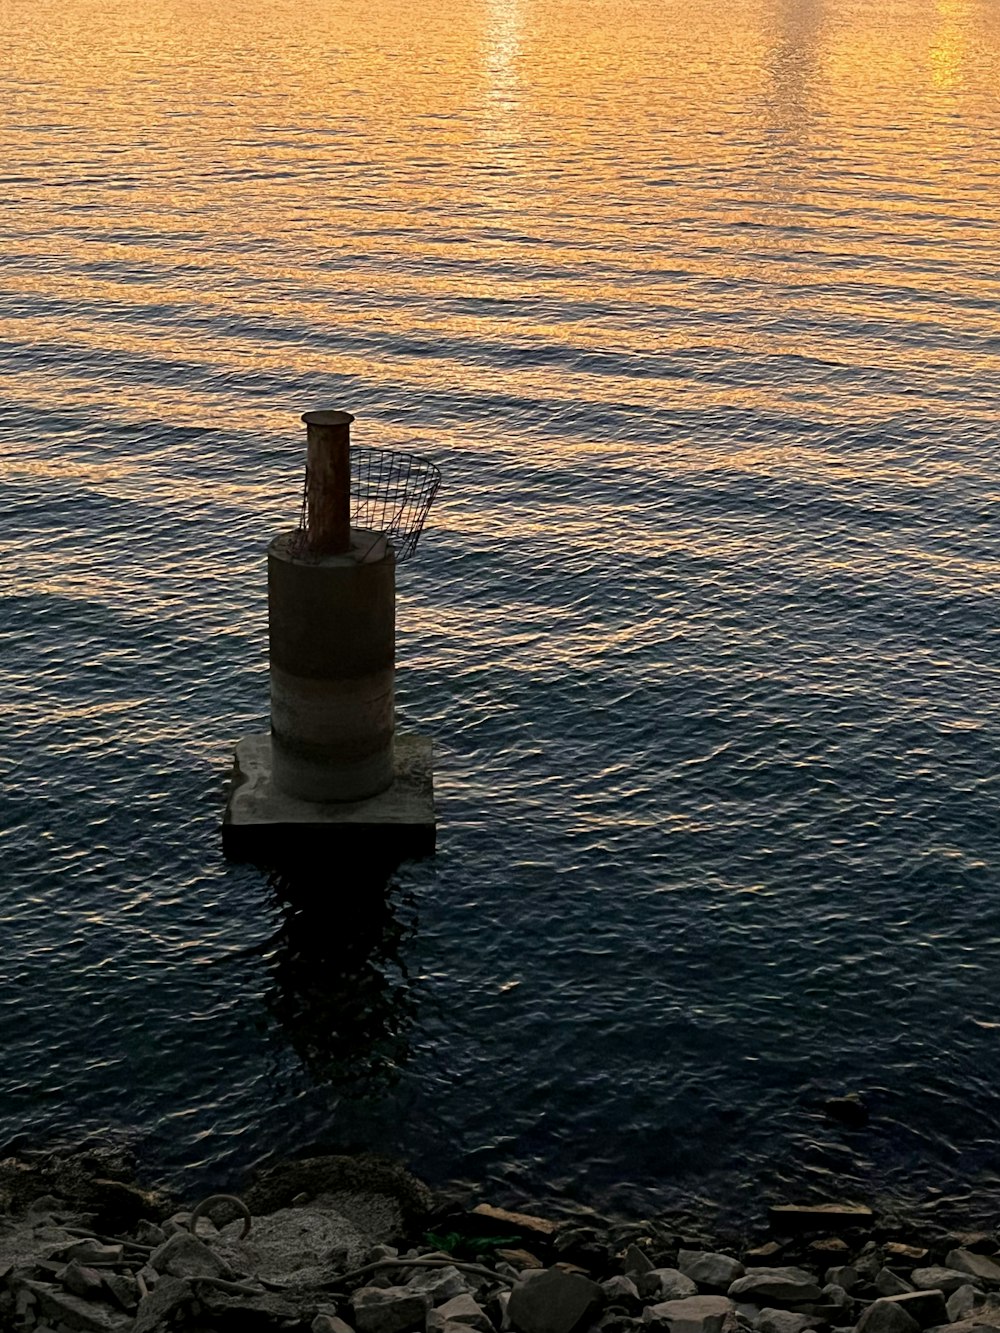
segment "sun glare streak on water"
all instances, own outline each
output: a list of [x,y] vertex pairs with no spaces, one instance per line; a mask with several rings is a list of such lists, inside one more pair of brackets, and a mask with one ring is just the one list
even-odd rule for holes
[[[883,1194],[973,1213],[996,1206],[998,858],[998,277],[995,254],[1000,28],[992,0],[472,1],[415,11],[394,3],[0,0],[0,479],[3,659],[0,1137],[128,1126],[159,1171],[193,1169],[209,1183],[274,1152],[321,1142],[400,1152],[429,1174],[470,1178],[499,1198],[569,1196],[610,1208],[644,1209],[695,1194],[750,1211],[759,1194]],[[438,748],[439,856],[396,876],[389,911],[355,934],[338,907],[318,917],[284,905],[278,885],[221,859],[218,823],[233,740],[266,721],[264,541],[294,519],[303,448],[298,413],[323,403],[351,408],[358,442],[430,453],[446,480],[420,555],[399,580],[400,725],[432,732]],[[817,1101],[857,1087],[874,1114],[863,1135],[824,1123]],[[331,869],[330,901],[352,892]]]

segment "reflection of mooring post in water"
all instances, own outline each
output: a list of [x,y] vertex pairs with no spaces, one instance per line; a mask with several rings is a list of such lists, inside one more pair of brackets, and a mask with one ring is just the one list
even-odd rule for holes
[[243,738],[238,744],[223,829],[225,849],[232,855],[269,859],[345,846],[395,859],[433,851],[435,833],[430,740],[395,733],[394,683],[395,565],[414,550],[441,476],[427,461],[385,450],[352,448],[349,435],[353,417],[342,411],[307,412],[307,469],[300,528],[273,538],[268,548],[271,733]]

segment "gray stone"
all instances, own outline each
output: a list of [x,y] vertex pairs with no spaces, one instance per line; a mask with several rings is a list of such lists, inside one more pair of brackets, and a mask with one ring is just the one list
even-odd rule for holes
[[883,1267],[875,1277],[875,1286],[880,1296],[889,1297],[908,1293],[913,1291],[912,1285],[894,1273],[890,1269]]
[[140,1301],[132,1333],[153,1333],[179,1312],[188,1310],[194,1302],[194,1294],[190,1283],[183,1279],[171,1277],[163,1277],[157,1284],[154,1290]]
[[75,1333],[117,1333],[132,1322],[127,1315],[109,1311],[106,1307],[94,1304],[56,1286],[41,1282],[27,1281],[23,1286],[34,1297],[40,1312],[52,1323],[61,1325]]
[[82,1264],[117,1264],[123,1261],[124,1247],[120,1244],[104,1244],[94,1239],[81,1239],[67,1246],[61,1251],[62,1255],[67,1261],[74,1260]]
[[130,1313],[135,1313],[140,1299],[140,1292],[137,1280],[130,1275],[118,1274],[107,1274],[104,1278],[104,1285],[123,1310]]
[[56,1278],[67,1290],[80,1297],[93,1298],[103,1291],[104,1284],[101,1274],[96,1270],[82,1264],[77,1260],[72,1260],[56,1274]]
[[723,1333],[735,1323],[735,1312],[733,1304],[728,1298],[716,1295],[701,1295],[684,1299],[657,1303],[646,1307],[643,1313],[643,1322],[664,1333]]
[[859,1283],[859,1274],[853,1265],[843,1265],[829,1268],[825,1275],[825,1283],[837,1285],[850,1294]]
[[803,1314],[771,1308],[766,1308],[761,1310],[753,1326],[756,1333],[800,1333],[813,1326],[809,1316]]
[[878,1273],[884,1265],[883,1254],[876,1242],[868,1241],[851,1263],[860,1279],[873,1282]]
[[822,1290],[822,1298],[825,1303],[846,1310],[852,1306],[852,1299],[844,1287],[834,1283],[827,1283]]
[[655,1266],[651,1258],[635,1244],[631,1244],[627,1247],[623,1260],[623,1270],[626,1275],[633,1278],[652,1271]]
[[416,1268],[404,1285],[406,1289],[418,1291],[426,1295],[430,1306],[436,1307],[458,1296],[470,1293],[472,1289],[470,1284],[458,1269],[450,1266],[441,1268]]
[[893,1299],[888,1298],[875,1301],[863,1312],[855,1327],[855,1333],[919,1333],[920,1325],[914,1318]]
[[969,1275],[988,1285],[1000,1285],[1000,1266],[995,1259],[983,1254],[976,1253],[967,1249],[958,1248],[948,1252],[945,1262],[949,1268]]
[[[939,1290],[948,1295],[970,1282],[970,1277],[968,1273],[941,1266],[931,1266],[912,1270],[911,1277],[914,1287],[920,1290]],[[972,1285],[980,1285],[977,1280],[973,1279]]]
[[355,1333],[347,1323],[335,1315],[320,1313],[313,1320],[310,1327],[310,1333]]
[[693,1280],[700,1287],[704,1287],[717,1291],[727,1291],[733,1282],[745,1275],[746,1270],[743,1264],[730,1256],[713,1252],[682,1249],[678,1252],[677,1267],[681,1273]]
[[644,1298],[659,1301],[677,1300],[698,1295],[698,1288],[695,1282],[675,1268],[654,1268],[639,1276],[637,1283],[640,1293]]
[[141,1244],[156,1248],[168,1238],[160,1226],[146,1219],[141,1219],[136,1228],[135,1239]]
[[[360,1266],[372,1246],[372,1237],[336,1209],[318,1199],[309,1205],[285,1207],[254,1219],[253,1229],[246,1238],[242,1238],[243,1223],[240,1219],[223,1226],[218,1239],[211,1242],[213,1251],[226,1260],[234,1270],[255,1275],[266,1281],[299,1285],[320,1284],[330,1279],[334,1270]],[[399,1280],[391,1276],[388,1286]]]
[[1000,1309],[993,1306],[986,1306],[981,1308],[964,1320],[950,1324],[933,1328],[929,1333],[988,1333],[988,1330],[1000,1330]]
[[762,1305],[766,1303],[794,1304],[817,1300],[821,1297],[821,1289],[812,1274],[805,1270],[793,1267],[749,1269],[745,1276],[736,1280],[729,1288],[728,1295],[732,1300],[749,1300]]
[[964,1320],[974,1312],[982,1295],[972,1284],[965,1284],[954,1291],[949,1297],[946,1304],[947,1318],[952,1323]]
[[457,1324],[470,1328],[481,1330],[485,1333],[492,1333],[492,1325],[485,1312],[471,1294],[463,1293],[452,1298],[439,1307],[432,1309],[427,1313],[425,1326],[428,1333],[443,1333],[447,1324]]
[[177,1231],[152,1253],[149,1260],[149,1265],[160,1274],[181,1278],[204,1276],[221,1278],[231,1280],[234,1275],[232,1270],[206,1243],[185,1231]]
[[630,1311],[638,1310],[641,1305],[641,1299],[637,1285],[631,1278],[625,1275],[615,1275],[600,1284],[605,1299],[608,1304],[617,1304],[623,1306]]
[[368,1286],[357,1289],[351,1297],[354,1324],[359,1333],[401,1333],[422,1327],[432,1303],[426,1292],[404,1287],[383,1287]]
[[928,1290],[926,1291],[913,1291],[888,1297],[887,1301],[906,1311],[923,1328],[942,1323],[947,1317],[947,1311],[943,1294],[940,1290]]
[[589,1278],[557,1269],[551,1269],[527,1275],[513,1287],[507,1309],[511,1327],[521,1333],[569,1333],[592,1322],[603,1306],[603,1295],[599,1286]]

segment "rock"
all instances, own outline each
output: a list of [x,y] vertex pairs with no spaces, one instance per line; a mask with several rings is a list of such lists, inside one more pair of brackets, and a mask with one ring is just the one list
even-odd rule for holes
[[472,1211],[472,1215],[488,1221],[502,1231],[508,1229],[524,1237],[547,1241],[551,1240],[560,1229],[560,1224],[537,1216],[496,1208],[486,1204],[478,1204]]
[[868,1124],[869,1116],[868,1108],[857,1093],[851,1093],[845,1096],[828,1098],[822,1103],[822,1109],[827,1116],[851,1128],[859,1128]]
[[977,1307],[978,1302],[977,1298],[981,1299],[982,1293],[976,1288],[970,1284],[965,1284],[954,1291],[949,1297],[946,1303],[947,1318],[949,1322],[961,1322],[970,1316]]
[[135,1238],[141,1244],[155,1248],[162,1244],[168,1237],[160,1226],[146,1219],[141,1219],[135,1230]]
[[528,1250],[519,1248],[513,1249],[499,1249],[495,1251],[497,1257],[519,1271],[529,1269],[540,1269],[545,1266],[540,1259]]
[[991,1308],[981,1310],[964,1320],[954,1323],[931,1328],[928,1333],[988,1333],[992,1330],[1000,1330],[1000,1311]]
[[[914,1269],[911,1275],[912,1284],[919,1290],[939,1290],[947,1296],[969,1282],[970,1275],[966,1272],[939,1266],[930,1266]],[[975,1280],[972,1285],[979,1285]]]
[[97,1270],[84,1266],[77,1260],[72,1260],[56,1274],[56,1280],[72,1293],[83,1298],[94,1298],[103,1291],[104,1285],[102,1275]]
[[809,1230],[837,1231],[859,1227],[869,1227],[875,1219],[871,1209],[863,1205],[829,1203],[816,1205],[772,1205],[768,1211],[770,1223],[777,1231],[794,1233]]
[[855,1327],[855,1333],[919,1333],[920,1326],[917,1321],[892,1299],[878,1299],[865,1309]]
[[906,1311],[923,1328],[944,1322],[948,1315],[943,1294],[940,1290],[928,1290],[926,1291],[913,1291],[885,1298],[891,1303]]
[[391,1287],[385,1288],[369,1286],[357,1289],[350,1298],[357,1333],[403,1333],[407,1330],[417,1329],[424,1325],[431,1302],[426,1292],[406,1287]]
[[962,1248],[981,1254],[996,1254],[1000,1247],[996,1234],[982,1231],[957,1231],[949,1234],[947,1238],[947,1249]]
[[884,1265],[883,1255],[878,1245],[872,1241],[868,1241],[852,1261],[852,1265],[855,1269],[860,1279],[874,1282],[877,1274]]
[[716,1295],[701,1295],[685,1299],[663,1302],[647,1306],[643,1313],[643,1323],[665,1333],[723,1333],[734,1326],[735,1316],[733,1303],[725,1297]]
[[745,1252],[744,1257],[745,1266],[767,1266],[769,1261],[775,1259],[783,1252],[784,1246],[775,1241],[769,1241]]
[[140,1292],[137,1280],[131,1276],[119,1274],[106,1274],[103,1280],[105,1287],[123,1310],[129,1313],[135,1313],[140,1299]]
[[520,1333],[570,1333],[592,1322],[602,1308],[603,1296],[600,1287],[588,1278],[554,1269],[549,1269],[536,1274],[529,1274],[515,1285],[511,1293],[507,1311],[511,1326]]
[[809,1252],[818,1262],[829,1264],[831,1260],[843,1259],[849,1255],[850,1249],[845,1241],[838,1237],[824,1237],[812,1241],[808,1247]]
[[850,1296],[844,1287],[834,1283],[828,1283],[822,1290],[822,1298],[825,1303],[838,1307],[845,1310],[850,1309],[853,1303]]
[[634,1243],[628,1246],[623,1257],[622,1264],[624,1273],[633,1279],[653,1270],[655,1265],[649,1255]]
[[444,1333],[448,1325],[457,1325],[467,1328],[478,1329],[486,1333],[492,1333],[492,1325],[485,1312],[472,1295],[466,1293],[454,1297],[439,1307],[430,1310],[426,1317],[426,1333]]
[[35,1299],[38,1308],[47,1320],[64,1327],[74,1333],[117,1333],[130,1325],[131,1321],[127,1315],[113,1312],[51,1284],[34,1281],[26,1281],[23,1286]]
[[310,1333],[354,1333],[350,1326],[337,1316],[321,1313],[315,1317],[310,1326]]
[[728,1294],[731,1300],[748,1300],[761,1305],[773,1303],[794,1304],[817,1300],[821,1297],[821,1290],[812,1274],[795,1267],[749,1269],[745,1276],[736,1280],[729,1288]]
[[809,1316],[802,1314],[771,1308],[764,1308],[759,1313],[753,1325],[755,1333],[800,1333],[813,1326]]
[[198,1278],[192,1280],[192,1286],[202,1307],[198,1322],[212,1329],[214,1333],[269,1333],[273,1330],[299,1326],[299,1310],[289,1300],[277,1294],[263,1291],[222,1290]]
[[675,1268],[653,1268],[639,1276],[637,1285],[643,1298],[661,1301],[677,1300],[698,1295],[698,1288],[695,1282]]
[[825,1278],[826,1283],[837,1285],[849,1293],[859,1284],[859,1274],[853,1265],[834,1266],[826,1271]]
[[880,1296],[888,1297],[913,1292],[913,1286],[887,1268],[883,1267],[875,1277],[875,1286]]
[[81,1239],[63,1248],[59,1253],[67,1260],[75,1260],[82,1264],[117,1264],[122,1262],[125,1248],[120,1244],[104,1244],[94,1239]]
[[436,1307],[454,1298],[471,1292],[470,1284],[458,1269],[450,1266],[441,1268],[417,1268],[404,1284],[406,1289],[420,1292],[427,1297],[429,1306]]
[[734,1281],[743,1276],[746,1270],[741,1262],[729,1256],[715,1252],[681,1249],[678,1254],[677,1269],[700,1286],[716,1291],[727,1291]]
[[637,1313],[641,1307],[642,1302],[638,1288],[633,1279],[626,1275],[615,1275],[600,1284],[601,1290],[607,1304],[616,1304],[624,1307],[631,1313]]
[[[342,1270],[360,1265],[372,1250],[372,1237],[359,1229],[354,1223],[322,1198],[308,1205],[287,1206],[267,1215],[255,1218],[252,1230],[246,1238],[242,1238],[243,1222],[236,1220],[224,1226],[218,1239],[212,1241],[212,1250],[236,1270],[255,1274],[265,1281],[303,1285],[318,1284],[329,1280],[335,1267]],[[386,1284],[391,1286],[399,1278],[391,1277]],[[372,1279],[369,1285],[380,1285]]]
[[149,1264],[158,1273],[179,1278],[188,1278],[202,1276],[215,1277],[232,1280],[234,1276],[232,1269],[206,1243],[185,1231],[179,1231],[172,1235],[150,1255]]
[[928,1251],[924,1248],[899,1242],[888,1242],[884,1247],[884,1253],[887,1261],[892,1261],[897,1267],[914,1266],[925,1260],[928,1256]]
[[360,1154],[355,1156],[328,1156],[280,1162],[262,1171],[243,1197],[255,1219],[254,1230],[258,1219],[289,1207],[303,1194],[344,1218],[368,1237],[368,1246],[376,1242],[394,1243],[404,1232],[420,1230],[433,1201],[429,1188],[398,1163],[370,1154]]
[[962,1248],[957,1248],[948,1252],[945,1261],[946,1266],[952,1269],[969,1275],[988,1285],[1000,1285],[1000,1263],[986,1255]]
[[132,1333],[154,1333],[179,1313],[188,1311],[195,1301],[191,1284],[185,1280],[173,1277],[163,1277],[152,1292],[140,1301]]

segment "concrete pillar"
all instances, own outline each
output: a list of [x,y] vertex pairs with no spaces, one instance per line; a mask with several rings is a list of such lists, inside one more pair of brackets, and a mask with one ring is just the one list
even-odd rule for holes
[[388,789],[394,778],[394,626],[395,558],[391,547],[380,534],[352,529],[350,550],[339,555],[297,555],[296,532],[273,539],[268,548],[269,623],[273,781],[280,790],[302,800],[320,802],[361,800]]

